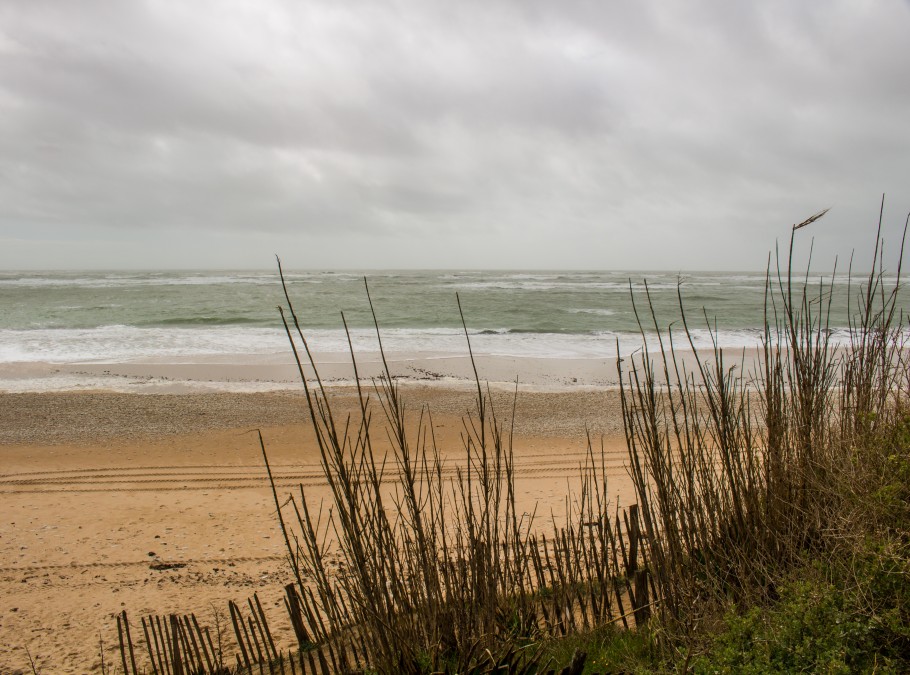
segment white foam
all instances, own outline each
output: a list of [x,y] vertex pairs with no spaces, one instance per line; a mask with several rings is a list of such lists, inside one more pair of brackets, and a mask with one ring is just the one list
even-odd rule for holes
[[[72,329],[0,330],[0,362],[36,362],[59,363],[90,362],[127,362],[144,359],[162,360],[195,357],[246,355],[290,355],[290,349],[285,332],[279,328],[223,326],[200,328],[164,328],[111,325],[90,329]],[[510,332],[493,330],[473,331],[469,334],[474,353],[504,356],[547,358],[596,358],[615,355],[617,339],[621,355],[629,354],[642,346],[639,334],[608,331],[583,334]],[[434,353],[444,355],[464,355],[467,351],[467,344],[462,330],[443,328],[421,329],[391,328],[382,331],[382,344],[387,351],[397,353]],[[723,349],[759,347],[762,334],[760,329],[723,330],[713,335],[704,328],[690,331],[696,348],[711,348],[715,343]],[[348,351],[348,339],[342,330],[318,329],[307,332],[306,337],[312,351],[335,353]],[[355,353],[376,353],[380,347],[373,329],[355,329],[350,332]],[[680,330],[674,333],[674,342],[682,349],[690,344]],[[832,332],[832,341],[842,342],[847,339],[846,331]],[[649,347],[655,348],[659,345],[655,335],[649,335]],[[578,310],[607,313],[611,310]]]
[[[103,288],[122,288],[168,286],[199,286],[240,284],[259,286],[279,286],[279,277],[277,272],[237,272],[220,274],[216,273],[148,273],[120,274],[116,273],[79,276],[55,274],[44,276],[39,274],[14,275],[7,273],[0,276],[0,287],[30,288],[65,287],[94,289]],[[312,284],[321,284],[327,279],[334,281],[359,281],[359,276],[354,275],[314,272],[305,273],[285,273],[285,279],[291,285],[299,283]]]
[[587,314],[599,316],[611,316],[615,315],[615,311],[610,309],[600,308],[575,308],[566,310],[568,313],[577,314]]
[[[194,390],[264,391],[294,387],[291,351],[284,330],[248,327],[146,328],[114,325],[95,329],[0,330],[0,391],[68,391],[100,388],[143,392]],[[554,379],[545,374],[572,372],[571,382],[595,385],[596,372],[619,358],[642,352],[643,344],[640,334],[605,332],[583,334],[485,332],[469,331],[474,356],[495,358],[519,375],[531,371],[543,383]],[[382,344],[389,358],[400,364],[420,361],[442,376],[452,377],[452,363],[464,363],[468,347],[462,330],[437,328],[433,329],[389,329],[382,332]],[[716,345],[734,357],[741,351],[761,347],[762,330],[725,330],[714,334],[704,329],[691,330],[692,345],[682,331],[673,332],[673,343],[677,350],[710,350]],[[342,330],[315,330],[307,333],[307,342],[318,363],[347,364],[349,357],[347,337]],[[378,361],[378,342],[374,330],[356,328],[350,335],[359,362]],[[849,333],[841,328],[828,335],[832,346],[849,343]],[[647,334],[646,341],[648,352],[655,356],[662,345],[656,334]],[[220,364],[229,366],[228,370],[201,366]],[[663,335],[663,348],[670,349],[668,335]],[[230,375],[200,375],[230,371]],[[202,378],[225,377],[222,382]],[[177,373],[176,377],[163,377],[163,373]],[[189,364],[193,367],[162,368]]]

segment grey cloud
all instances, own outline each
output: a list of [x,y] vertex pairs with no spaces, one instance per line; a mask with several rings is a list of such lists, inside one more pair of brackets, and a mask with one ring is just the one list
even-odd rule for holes
[[[232,233],[241,239],[227,258],[235,262],[260,236],[270,245],[293,245],[304,236],[339,242],[334,266],[384,255],[390,266],[421,264],[395,251],[424,247],[424,265],[469,266],[755,267],[755,251],[771,247],[768,227],[784,226],[823,206],[834,206],[824,250],[856,246],[855,221],[873,210],[879,192],[892,191],[895,210],[910,208],[910,196],[900,194],[909,177],[910,60],[903,57],[910,12],[906,3],[717,2],[553,3],[539,1],[431,3],[407,2],[303,3],[275,0],[240,8],[217,2],[180,2],[20,0],[0,8],[0,239],[7,234],[12,252],[22,231],[45,227],[49,239],[80,241],[108,230],[127,240],[130,232]],[[488,241],[500,257],[480,255],[472,241]],[[224,264],[208,257],[200,265]]]

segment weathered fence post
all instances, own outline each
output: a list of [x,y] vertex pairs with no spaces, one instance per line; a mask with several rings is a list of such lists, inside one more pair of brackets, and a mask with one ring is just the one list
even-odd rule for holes
[[639,568],[638,561],[639,548],[641,536],[640,531],[639,506],[636,504],[629,506],[627,528],[629,539],[629,557],[627,571],[636,626],[644,625],[650,618],[649,583],[649,574],[646,568]]
[[169,618],[172,643],[171,656],[172,654],[172,667],[174,675],[184,675],[183,670],[183,664],[181,655],[180,636],[180,627],[177,615],[171,614]]

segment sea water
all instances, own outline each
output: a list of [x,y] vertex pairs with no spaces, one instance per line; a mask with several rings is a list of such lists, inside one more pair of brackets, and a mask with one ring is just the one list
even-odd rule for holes
[[[674,339],[688,345],[682,321],[684,315],[696,347],[750,348],[759,345],[766,319],[766,276],[763,272],[747,273],[711,272],[687,273],[610,271],[298,271],[285,273],[287,291],[313,352],[343,352],[349,348],[342,318],[346,321],[356,352],[375,352],[378,346],[370,304],[371,298],[385,349],[391,352],[464,355],[467,347],[462,318],[475,354],[544,359],[605,358],[628,354],[641,347],[642,339],[654,339],[656,327],[673,332]],[[0,272],[0,364],[126,363],[144,359],[184,361],[242,355],[280,358],[291,354],[278,307],[288,306],[277,270],[256,271],[78,272]],[[834,289],[829,326],[836,341],[846,335],[849,300],[855,310],[861,280],[840,276],[823,278],[823,288],[812,284],[814,301],[827,309],[828,291]],[[54,383],[46,380],[40,387],[54,389]]]

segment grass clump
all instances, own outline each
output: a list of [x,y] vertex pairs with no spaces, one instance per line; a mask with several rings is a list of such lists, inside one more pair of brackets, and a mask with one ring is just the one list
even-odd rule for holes
[[[654,589],[656,618],[648,631],[655,649],[621,668],[625,670],[723,672],[905,672],[910,668],[908,596],[910,589],[910,430],[906,321],[899,308],[900,260],[895,282],[886,283],[880,241],[876,246],[870,274],[856,292],[846,343],[835,343],[830,321],[835,279],[811,282],[808,273],[796,278],[791,270],[798,231],[821,217],[821,213],[793,227],[788,253],[767,273],[765,330],[759,360],[751,365],[744,356],[731,360],[717,344],[707,358],[679,354],[671,327],[663,330],[646,293],[646,305],[636,308],[645,347],[624,371],[623,408],[630,467],[641,511]],[[697,355],[685,311],[679,332]],[[647,331],[658,335],[656,352],[648,350]]]
[[543,645],[543,652],[545,659],[554,664],[569,664],[576,653],[583,652],[586,656],[583,673],[650,673],[668,667],[651,634],[647,629],[629,630],[611,625],[605,625],[589,631],[550,641]]
[[[297,587],[289,604],[296,613],[295,631],[300,644],[326,646],[333,665],[341,672],[368,667],[382,673],[479,672],[505,667],[511,672],[536,672],[541,663],[538,642],[612,622],[628,626],[647,611],[648,579],[636,575],[646,566],[637,517],[609,513],[604,456],[589,446],[578,493],[567,495],[564,522],[543,528],[534,514],[517,509],[511,427],[494,407],[475,370],[476,409],[463,420],[461,452],[457,462],[446,457],[436,445],[430,410],[408,410],[383,354],[385,373],[368,389],[362,386],[352,350],[360,414],[340,420],[333,414],[331,393],[324,387],[289,298],[286,330],[298,363],[331,497],[328,504],[311,503],[303,488],[283,501],[272,489]],[[303,377],[304,364],[316,374],[314,384]],[[329,565],[332,558],[341,559],[340,573]],[[374,315],[381,352],[381,335]]]
[[[835,281],[795,279],[790,269],[797,231],[814,220],[816,216],[793,228],[788,257],[767,273],[765,330],[759,362],[750,368],[744,357],[733,362],[716,343],[710,358],[681,359],[672,340],[660,341],[657,355],[645,352],[626,375],[623,400],[631,469],[645,525],[662,617],[670,635],[686,635],[703,619],[691,607],[704,607],[709,614],[728,601],[747,603],[773,599],[775,578],[800,562],[804,553],[823,550],[876,524],[864,506],[855,509],[855,496],[868,485],[883,485],[875,473],[881,459],[873,447],[878,438],[901,424],[900,412],[909,392],[900,386],[907,367],[902,320],[897,310],[898,283],[886,289],[879,246],[859,302],[859,320],[850,324],[848,345],[834,345],[829,321]],[[655,373],[661,371],[670,393],[664,396]],[[682,331],[697,354],[685,316]],[[649,320],[655,331],[661,331],[652,309]]]

